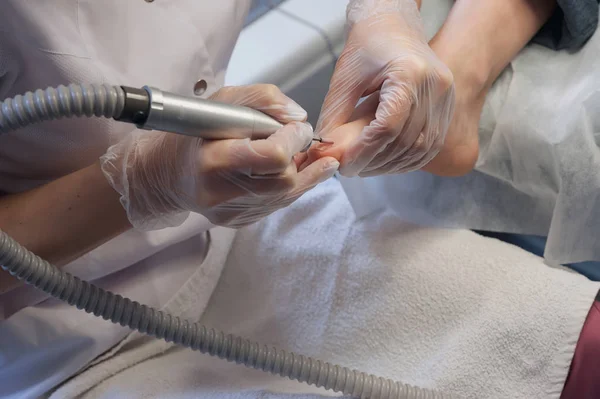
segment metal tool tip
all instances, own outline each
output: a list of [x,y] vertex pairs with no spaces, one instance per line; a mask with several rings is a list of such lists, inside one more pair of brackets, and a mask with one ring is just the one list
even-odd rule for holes
[[315,141],[317,141],[321,143],[329,144],[333,144],[334,142],[332,140],[324,138],[318,136],[314,136],[312,140]]

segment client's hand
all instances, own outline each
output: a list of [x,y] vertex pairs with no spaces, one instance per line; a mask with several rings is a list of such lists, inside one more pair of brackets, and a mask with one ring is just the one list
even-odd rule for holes
[[293,157],[309,144],[313,135],[312,128],[306,122],[306,112],[272,85],[253,85],[249,86],[223,88],[212,96],[214,100],[248,106],[261,110],[287,125],[265,140],[230,140],[206,141],[196,138],[161,132],[136,131],[109,149],[101,159],[102,170],[111,184],[121,195],[121,201],[133,226],[139,229],[153,229],[178,225],[185,220],[189,211],[200,213],[216,224],[232,227],[247,225],[291,203],[317,184],[333,176],[339,165],[335,158],[324,157],[299,172]]
[[[319,134],[336,142],[332,148],[317,146],[311,153],[310,159],[317,159],[325,153],[338,152],[341,164],[340,172],[347,176],[396,173],[419,169],[431,161],[441,148],[451,119],[454,105],[454,94],[452,73],[429,47],[423,30],[423,26],[415,0],[352,0],[348,7],[348,21],[351,28],[346,45],[338,61],[322,111],[317,130]],[[378,99],[371,119],[362,131],[352,132],[352,137],[338,129],[348,122],[360,98],[375,94]]]
[[[478,129],[480,116],[489,84],[468,71],[460,62],[452,60],[448,65],[452,68],[455,78],[456,103],[454,113],[441,151],[426,165],[422,169],[433,174],[444,176],[459,176],[467,174],[473,169],[478,157],[479,149]],[[334,146],[322,145],[311,151],[303,160],[303,166],[309,165],[322,157],[333,157],[337,159],[344,159],[344,149],[348,147],[354,139],[362,133],[364,129],[369,127],[375,117],[379,104],[379,92],[375,92],[355,109],[348,122],[330,131],[327,137],[331,138],[335,142]],[[430,44],[435,51],[446,46],[442,41],[434,41]],[[361,172],[362,177],[380,175],[379,171]],[[440,50],[442,60],[446,53]]]
[[[466,174],[474,168],[479,152],[478,127],[481,113],[487,92],[502,69],[499,68],[494,72],[487,61],[482,59],[482,53],[491,46],[473,46],[471,38],[467,40],[461,30],[466,18],[459,13],[451,18],[454,24],[441,30],[429,44],[439,60],[451,70],[454,81],[455,105],[443,146],[435,157],[425,164],[421,165],[422,169],[434,174],[444,176],[458,176]],[[335,142],[334,146],[321,145],[311,150],[303,165],[307,165],[323,156],[332,156],[341,160],[343,173],[344,165],[348,163],[349,149],[360,139],[365,138],[364,134],[370,132],[381,114],[383,85],[382,90],[372,94],[369,100],[359,106],[348,124],[333,124],[334,128],[322,133]],[[369,166],[360,173],[361,177],[382,174],[381,168],[373,169]],[[327,112],[331,107],[325,106],[323,111]],[[382,154],[388,153],[389,145]],[[328,120],[327,113],[322,120]],[[381,158],[380,154],[375,158]]]

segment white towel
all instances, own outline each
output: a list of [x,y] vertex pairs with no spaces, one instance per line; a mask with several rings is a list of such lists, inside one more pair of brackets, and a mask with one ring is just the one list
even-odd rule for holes
[[[599,285],[562,268],[549,268],[537,257],[505,243],[482,237],[469,231],[422,228],[407,224],[389,212],[355,222],[352,210],[338,182],[332,179],[303,197],[295,204],[238,233],[221,278],[202,318],[205,324],[268,344],[396,380],[469,398],[496,398],[559,399],[578,337]],[[154,341],[142,340],[125,346],[111,358],[87,370],[57,391],[55,397],[113,398],[118,397],[165,398],[290,398],[311,398],[326,392],[290,381]],[[105,370],[122,370],[100,381],[94,376],[100,368]]]

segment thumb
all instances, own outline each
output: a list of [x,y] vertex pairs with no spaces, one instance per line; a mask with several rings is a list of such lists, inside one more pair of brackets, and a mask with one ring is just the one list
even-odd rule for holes
[[365,92],[367,86],[364,78],[360,76],[360,61],[361,56],[356,52],[348,52],[341,55],[336,65],[335,70],[331,79],[329,89],[324,101],[317,126],[316,131],[319,135],[326,137],[328,133],[347,122],[351,117],[358,102]]

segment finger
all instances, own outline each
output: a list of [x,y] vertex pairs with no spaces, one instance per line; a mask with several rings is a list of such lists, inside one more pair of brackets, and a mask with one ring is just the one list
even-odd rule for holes
[[334,144],[323,144],[317,143],[311,146],[308,152],[308,160],[304,163],[308,164],[313,162],[318,159],[325,157],[332,157],[341,160],[348,147],[374,119],[376,110],[379,103],[379,92],[376,92],[366,98],[354,111],[349,122],[333,130],[328,134],[328,138],[332,140]]
[[295,155],[300,153],[311,143],[313,136],[313,130],[310,124],[296,122],[287,125],[265,140],[252,141],[250,145],[257,157],[252,160],[256,162],[253,166],[253,174],[269,174],[282,172],[292,160]]
[[405,135],[403,131],[407,121],[411,122],[416,105],[418,92],[410,85],[392,80],[387,80],[382,87],[379,99],[379,104],[373,121],[365,128],[361,134],[348,148],[344,155],[341,168],[341,173],[347,176],[354,176],[361,172],[379,154],[391,143],[395,141],[400,136],[402,140],[411,139],[411,137]]
[[439,124],[437,118],[432,125],[428,121],[422,129],[420,134],[411,146],[400,156],[395,155],[398,151],[393,148],[388,149],[378,157],[360,173],[360,177],[368,177],[379,174],[405,173],[420,169],[428,163],[438,154],[443,142],[443,135],[439,131]]
[[296,122],[286,125],[268,138],[263,140],[224,140],[205,143],[201,163],[202,173],[207,174],[224,171],[241,173],[247,175],[254,175],[275,174],[283,172],[289,165],[294,155],[301,152],[312,141],[313,133],[311,126],[305,123]]
[[303,169],[304,164],[308,161],[308,155],[305,151],[301,153],[297,154],[293,157],[293,160],[296,166],[298,171],[304,170]]
[[305,169],[298,173],[295,186],[291,195],[298,196],[302,194],[310,189],[334,176],[336,172],[339,168],[340,164],[335,158],[330,157],[326,157],[318,160],[305,167]]
[[454,102],[452,86],[448,91],[448,95],[443,98],[435,104],[435,109],[432,110],[419,138],[407,153],[403,165],[398,164],[394,165],[395,173],[402,172],[406,172],[420,169],[426,165],[439,154],[445,142],[446,134],[450,124],[453,112]]
[[258,176],[250,176],[232,173],[222,174],[219,184],[215,186],[211,197],[215,206],[222,210],[239,211],[250,207],[269,208],[282,201],[292,202],[308,190],[320,183],[332,177],[339,168],[339,162],[333,158],[323,158],[307,167],[304,171],[299,174],[293,161],[284,172],[278,175]]
[[377,168],[373,168],[371,169],[367,168],[358,176],[363,177],[368,177],[386,174],[395,174],[406,173],[421,169],[427,162],[426,160],[429,156],[429,152],[417,152],[411,151],[411,154],[407,154],[404,158],[395,159]]
[[[386,168],[384,167],[392,162],[398,164],[402,162],[408,163],[416,156],[421,157],[431,145],[427,143],[424,131],[426,122],[422,120],[420,128],[412,127],[417,125],[411,121],[408,126],[410,130],[406,129],[396,141],[391,143],[370,162],[361,172],[368,172]],[[414,131],[422,133],[416,135],[408,133]]]
[[[293,162],[290,162],[287,168],[282,172],[277,174],[263,175],[247,175],[239,173],[231,173],[223,176],[224,180],[238,188],[242,189],[244,195],[237,195],[240,197],[259,197],[267,195],[279,194],[291,191],[295,187],[298,174],[296,166]],[[258,198],[262,204],[266,200]]]
[[[418,160],[423,158],[433,146],[438,135],[435,126],[437,126],[437,112],[429,107],[422,107],[411,113],[410,119],[404,131],[396,141],[388,145],[386,149],[379,154],[362,172],[370,172],[380,170],[381,174],[385,173],[398,173],[406,171],[406,165],[414,164]],[[423,105],[427,100],[420,103]],[[394,172],[389,170],[394,168]],[[415,135],[413,132],[419,132]]]
[[419,151],[415,151],[414,148],[422,145],[423,139],[422,133],[415,142],[414,146],[409,149],[404,156],[396,158],[388,158],[387,160],[372,164],[365,168],[359,175],[361,177],[368,177],[386,174],[405,173],[419,169],[419,167],[414,165],[420,165],[422,160],[427,156],[427,152]]
[[[372,172],[381,169],[381,173],[389,173],[390,166],[393,162],[395,173],[409,169],[414,170],[414,166],[427,155],[429,151],[433,149],[439,134],[436,127],[441,114],[440,101],[436,101],[438,95],[433,93],[431,84],[427,82],[415,90],[415,99],[408,119],[401,134],[393,141],[387,144],[385,149],[381,150],[368,164],[363,163],[355,166],[351,173],[363,175],[367,172]],[[343,163],[341,173],[348,173],[345,168]],[[365,166],[360,169],[361,165]]]
[[263,205],[269,200],[265,196],[289,192],[294,189],[298,175],[296,165],[291,161],[284,172],[278,174],[264,175],[250,175],[237,171],[227,171],[223,170],[203,180],[201,190],[199,197],[203,198],[203,203],[209,207],[218,207],[222,209],[226,208],[230,210],[238,204],[236,211],[240,211],[240,205],[250,206],[253,201],[258,201],[256,206]]
[[316,130],[322,137],[327,137],[329,132],[346,123],[350,118],[359,100],[365,93],[368,77],[360,76],[361,60],[362,56],[360,51],[344,51],[338,60],[333,75],[331,79],[329,89],[323,104]]
[[[441,129],[439,123],[436,123],[430,132],[424,130],[423,134],[426,138],[423,148],[417,148],[416,152],[422,156],[413,156],[413,161],[407,166],[407,170],[417,170],[422,168],[438,155],[442,148],[445,140],[445,131]],[[429,129],[427,126],[425,129]]]
[[303,108],[290,98],[283,93],[277,86],[270,84],[255,84],[255,85],[224,87],[214,94],[211,99],[222,102],[250,107],[261,111],[269,115],[283,123],[287,123],[297,121],[303,122],[307,120],[307,113]]

